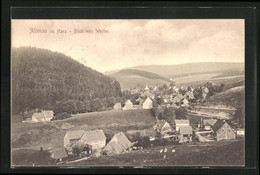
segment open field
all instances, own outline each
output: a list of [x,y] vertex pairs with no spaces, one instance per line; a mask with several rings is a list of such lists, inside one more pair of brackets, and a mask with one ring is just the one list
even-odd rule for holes
[[[59,121],[55,121],[44,123],[21,123],[12,124],[12,147],[16,149],[30,147],[35,147],[37,150],[41,147],[47,148],[60,147],[63,145],[63,138],[67,130],[77,130],[81,129],[86,130],[90,130],[103,129],[107,137],[111,137],[113,135],[117,132],[132,130],[145,129],[150,128],[154,124],[155,120],[150,110],[140,110],[118,111],[112,110],[114,111],[108,111],[92,113],[80,114],[68,119],[63,120]],[[62,129],[63,122],[68,124],[72,127],[66,129]]]
[[[155,147],[151,147],[146,150],[139,150],[119,155],[107,156],[102,156],[98,158],[93,157],[86,160],[75,163],[62,164],[61,166],[244,166],[244,142],[243,138],[238,140],[222,141],[216,141],[205,143],[192,143],[180,145],[171,145]],[[167,148],[167,153],[160,153],[161,148]],[[174,148],[175,152],[171,152]],[[167,156],[163,158],[165,154]]]

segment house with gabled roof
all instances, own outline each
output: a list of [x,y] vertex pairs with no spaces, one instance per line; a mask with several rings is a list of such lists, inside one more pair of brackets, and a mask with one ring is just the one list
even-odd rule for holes
[[84,133],[84,130],[77,130],[73,131],[67,131],[64,137],[64,147],[67,147],[71,144],[78,142],[82,137]]
[[31,118],[31,121],[34,122],[47,122],[51,121],[51,118],[52,120],[54,116],[54,112],[50,110],[43,110],[43,111],[35,113],[34,112]]
[[212,126],[212,130],[214,134],[214,136],[217,141],[231,139],[236,139],[236,134],[235,130],[225,121],[219,120]]
[[143,107],[143,109],[152,109],[153,107],[153,102],[148,96],[145,101],[144,101],[142,105]]
[[106,144],[106,137],[103,131],[104,130],[95,130],[93,131],[85,131],[81,139],[80,140],[87,145],[91,147],[92,150],[95,150],[103,148]]
[[51,152],[51,157],[50,155],[51,158],[56,160],[57,161],[62,161],[68,157],[68,155],[64,148],[60,148],[62,149],[56,149],[52,151]]
[[190,121],[189,120],[175,119],[175,130],[178,131],[179,131],[180,127],[186,127],[190,126]]
[[179,141],[182,142],[188,142],[192,141],[193,130],[191,126],[180,126],[178,132],[179,130]]
[[129,110],[133,109],[133,104],[130,100],[129,98],[125,103],[124,107],[121,109],[125,110]]
[[164,134],[168,132],[172,131],[172,128],[168,122],[164,120],[157,120],[157,121],[153,127],[153,129],[157,132],[162,133],[160,134]]
[[123,132],[122,132],[115,134],[113,137],[105,147],[103,150],[107,154],[109,155],[114,154],[118,154],[132,150],[131,149],[132,143],[130,142]]

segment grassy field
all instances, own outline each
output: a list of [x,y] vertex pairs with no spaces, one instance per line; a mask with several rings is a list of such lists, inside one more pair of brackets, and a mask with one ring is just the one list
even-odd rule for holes
[[[98,158],[93,157],[86,160],[75,163],[69,163],[61,165],[63,166],[244,166],[244,142],[243,138],[238,140],[222,141],[217,141],[205,143],[192,143],[180,145],[172,145],[155,147],[151,147],[146,150],[139,150],[119,155],[107,156],[102,156]],[[167,148],[167,153],[160,153],[161,148]],[[175,152],[171,151],[175,148]],[[165,154],[167,156],[164,158]]]
[[[120,111],[109,111],[94,113],[79,114],[71,118],[59,121],[55,121],[44,123],[21,123],[12,124],[12,136],[11,134],[12,142],[12,147],[16,149],[28,147],[35,147],[37,150],[41,147],[47,148],[45,147],[61,147],[63,144],[63,138],[67,130],[75,130],[82,129],[87,131],[88,130],[103,129],[107,137],[110,137],[116,133],[121,131],[125,132],[129,130],[145,129],[149,128],[154,124],[155,120],[150,110],[138,110]],[[62,129],[63,123],[69,123],[72,127],[68,129]]]

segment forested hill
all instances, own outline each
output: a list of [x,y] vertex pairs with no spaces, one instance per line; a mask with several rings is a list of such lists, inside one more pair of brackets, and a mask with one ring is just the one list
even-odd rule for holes
[[23,47],[19,48],[13,48],[12,52],[12,111],[15,113],[25,109],[44,108],[49,108],[58,101],[71,100],[77,100],[81,101],[95,99],[95,98],[116,97],[121,96],[121,88],[119,83],[104,75],[83,65],[67,56],[63,54],[44,49],[28,47]]

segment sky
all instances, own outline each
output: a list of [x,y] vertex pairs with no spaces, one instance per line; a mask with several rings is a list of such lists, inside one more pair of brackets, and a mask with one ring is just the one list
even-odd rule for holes
[[[244,19],[164,19],[126,20],[89,20],[18,20],[16,19],[11,21],[12,27],[11,43],[13,47],[30,46],[39,48],[43,48],[63,53],[68,56],[91,68],[104,73],[104,72],[142,65],[171,65],[198,62],[244,62],[245,56],[245,42]],[[74,31],[81,31],[82,33],[74,33]]]

